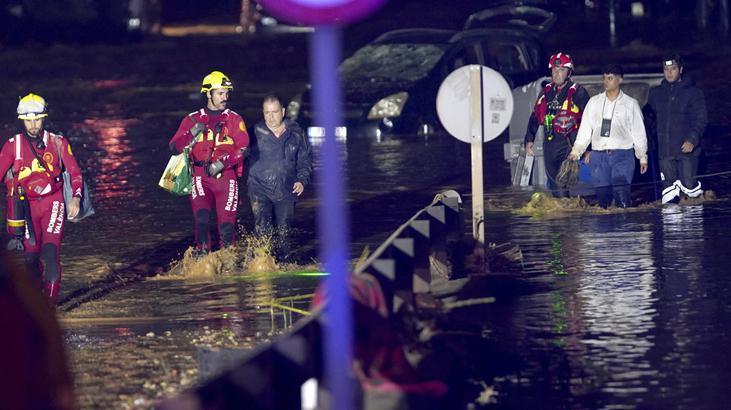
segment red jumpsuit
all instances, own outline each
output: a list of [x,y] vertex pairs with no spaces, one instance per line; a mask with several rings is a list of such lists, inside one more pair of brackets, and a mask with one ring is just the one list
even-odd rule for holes
[[[192,168],[193,184],[191,195],[191,204],[194,215],[196,248],[200,250],[211,250],[210,225],[210,214],[214,208],[218,219],[218,229],[221,245],[226,247],[235,241],[235,228],[238,204],[238,177],[242,176],[244,155],[250,141],[243,118],[233,111],[228,109],[218,112],[204,109],[188,114],[182,121],[177,131],[168,144],[175,152],[182,152],[185,147],[190,145],[194,138],[190,131],[197,122],[205,127],[196,135],[190,153],[190,160]],[[222,162],[223,170],[215,176],[209,176],[207,170],[209,165],[218,161]]]
[[[26,262],[31,273],[43,279],[50,298],[54,301],[58,294],[61,277],[60,248],[66,214],[62,188],[63,184],[61,161],[71,176],[72,191],[76,197],[81,197],[83,182],[81,173],[67,140],[60,136],[44,130],[42,137],[31,138],[23,134],[18,134],[6,141],[0,152],[0,173],[5,173],[11,168],[14,176],[6,181],[9,196],[16,192],[19,185],[24,190],[29,205],[35,242],[31,243],[28,229],[26,233],[24,244]],[[46,163],[45,168],[39,161],[39,157]]]

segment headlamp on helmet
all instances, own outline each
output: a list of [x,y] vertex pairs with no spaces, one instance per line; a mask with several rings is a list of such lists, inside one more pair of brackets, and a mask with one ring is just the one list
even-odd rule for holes
[[17,109],[18,118],[24,120],[32,120],[47,117],[47,104],[44,98],[38,95],[30,93],[20,99]]
[[205,93],[214,89],[226,89],[233,90],[233,84],[229,78],[223,73],[219,71],[213,71],[205,76],[202,82],[201,93]]
[[682,67],[682,60],[680,56],[676,55],[671,55],[663,59],[663,67],[668,67],[673,65],[677,65],[678,67]]

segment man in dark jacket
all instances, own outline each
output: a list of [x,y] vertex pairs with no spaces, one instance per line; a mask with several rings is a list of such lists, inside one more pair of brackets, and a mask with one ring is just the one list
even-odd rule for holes
[[700,197],[703,193],[700,182],[696,178],[700,148],[700,140],[707,123],[707,116],[704,95],[700,89],[694,86],[692,80],[683,76],[683,65],[680,57],[676,55],[663,60],[664,79],[660,85],[652,88],[648,97],[648,106],[655,116],[660,170],[663,177],[663,194],[662,203],[678,201],[682,192],[689,197]]
[[301,196],[311,179],[312,171],[312,154],[310,145],[304,133],[296,122],[284,119],[285,110],[277,96],[269,95],[263,101],[263,120],[256,124],[254,132],[255,136],[251,157],[252,164],[248,175],[248,192],[254,216],[257,234],[273,234],[277,236],[276,252],[280,258],[286,258],[289,251],[287,236],[297,198]]
[[563,197],[568,196],[568,188],[557,183],[557,176],[562,163],[567,157],[575,140],[582,113],[589,99],[589,95],[584,87],[571,81],[570,76],[573,72],[574,66],[571,56],[565,53],[559,52],[551,57],[548,65],[551,70],[552,82],[546,85],[538,97],[534,105],[534,110],[530,117],[525,137],[526,156],[534,156],[533,148],[535,137],[539,127],[543,126],[545,138],[543,144],[545,171],[554,196]]

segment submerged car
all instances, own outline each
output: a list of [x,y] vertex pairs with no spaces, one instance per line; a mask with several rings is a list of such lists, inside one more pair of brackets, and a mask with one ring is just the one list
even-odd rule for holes
[[[462,66],[472,64],[486,65],[500,72],[512,86],[526,84],[541,76],[545,72],[544,62],[546,58],[536,32],[522,29],[506,27],[502,28],[457,31],[434,29],[405,29],[387,32],[346,59],[339,67],[344,90],[344,104],[342,111],[348,136],[357,135],[377,136],[388,135],[427,135],[443,132],[436,113],[436,95],[441,84],[448,74]],[[309,88],[290,102],[287,111],[288,118],[298,121],[304,128],[315,125]],[[310,134],[323,132],[314,127]]]

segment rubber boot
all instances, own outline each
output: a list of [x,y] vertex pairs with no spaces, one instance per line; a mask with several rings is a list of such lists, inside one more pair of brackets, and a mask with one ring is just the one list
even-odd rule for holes
[[211,247],[210,238],[210,210],[202,209],[197,212],[195,216],[196,232],[196,248],[206,252],[210,251]]
[[26,269],[28,273],[32,278],[40,280],[42,275],[42,270],[40,264],[40,254],[33,252],[26,252],[24,255]]
[[58,247],[53,244],[46,244],[42,246],[40,257],[43,263],[44,271],[44,280],[46,291],[46,293],[53,304],[55,304],[59,293],[61,277],[61,269],[59,261],[59,256]]
[[688,188],[680,182],[678,182],[681,191],[690,198],[696,198],[702,196],[704,192],[702,188],[701,187],[701,183],[699,180],[694,188],[690,189]]
[[42,277],[42,269],[40,263],[40,254],[33,252],[27,252],[24,254],[26,271],[31,280],[33,287],[43,294],[47,294],[46,293],[44,285],[44,281]]
[[681,185],[680,181],[676,180],[673,184],[665,188],[662,192],[662,197],[661,204],[673,203],[677,203],[680,199]]
[[48,296],[51,303],[55,305],[57,301],[58,296],[60,289],[60,280],[56,280],[58,281],[50,282],[45,282],[45,287],[47,296]]
[[234,243],[235,235],[234,223],[222,223],[219,227],[219,234],[222,248],[225,247],[230,246]]

